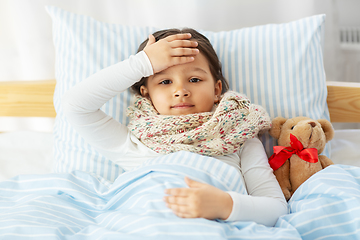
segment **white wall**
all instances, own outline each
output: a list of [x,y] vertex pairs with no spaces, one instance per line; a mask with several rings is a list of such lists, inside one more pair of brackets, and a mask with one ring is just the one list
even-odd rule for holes
[[338,77],[335,70],[337,50],[338,25],[336,15],[335,0],[199,0],[79,0],[1,0],[0,5],[0,67],[0,81],[15,80],[49,79],[54,77],[54,51],[51,38],[51,21],[44,9],[44,5],[55,5],[70,11],[91,16],[102,21],[135,25],[152,25],[162,28],[187,26],[199,29],[218,31],[271,23],[283,23],[311,15],[323,13],[327,14],[325,36],[325,50],[324,54],[325,64],[325,69],[329,78],[336,80]]
[[[338,62],[336,68],[335,68],[338,73],[338,77],[340,81],[342,80],[347,81],[360,82],[360,46],[343,46],[340,48],[340,52],[338,56]],[[335,6],[338,12],[338,23],[339,27],[360,27],[360,0],[335,0]],[[333,124],[336,129],[356,128],[360,129],[360,124],[350,123],[337,123]]]
[[339,25],[342,26],[360,26],[360,0],[336,0],[336,6],[338,10],[339,18]]

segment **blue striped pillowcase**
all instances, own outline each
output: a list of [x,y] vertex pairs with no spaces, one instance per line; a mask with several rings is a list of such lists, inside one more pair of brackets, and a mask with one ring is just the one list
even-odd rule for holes
[[[283,24],[272,24],[223,32],[212,32],[202,31],[212,43],[223,65],[223,70],[232,90],[247,94],[252,101],[265,107],[272,118],[277,116],[292,117],[303,115],[316,119],[322,118],[329,119],[326,98],[327,94],[323,64],[322,47],[322,34],[324,27],[325,15],[318,15]],[[53,21],[53,37],[56,54],[56,75],[57,83],[54,98],[54,103],[57,114],[54,129],[54,156],[56,172],[68,172],[76,169],[91,172],[108,180],[113,181],[123,170],[100,154],[89,145],[85,143],[69,124],[63,115],[60,105],[61,98],[65,91],[90,75],[108,66],[125,59],[136,52],[139,44],[150,34],[159,29],[151,27],[141,27],[104,23],[87,16],[72,13],[53,6],[47,6],[47,10]],[[116,96],[103,106],[102,110],[122,123],[127,123],[125,112],[131,101],[130,90]],[[274,141],[265,133],[263,140],[266,150],[270,156]],[[326,154],[330,152],[327,147]]]
[[[279,116],[290,118],[301,116],[305,116],[315,119],[325,119],[330,120],[326,99],[327,97],[326,78],[323,63],[323,39],[325,19],[325,14],[308,17],[288,23],[280,24],[271,24],[240,29],[224,32],[203,32],[212,43],[223,65],[223,72],[232,90],[246,94],[252,102],[265,107],[271,118]],[[269,156],[272,154],[272,148],[276,142],[268,134],[264,134],[262,141]],[[330,157],[330,148],[328,144],[323,152]]]

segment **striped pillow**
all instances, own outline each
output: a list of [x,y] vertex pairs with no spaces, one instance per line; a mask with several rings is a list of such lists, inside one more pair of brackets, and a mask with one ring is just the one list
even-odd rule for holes
[[[56,7],[48,6],[46,8],[52,19],[53,25],[53,38],[56,54],[55,76],[57,81],[54,97],[54,104],[57,114],[54,126],[54,172],[69,172],[73,170],[80,170],[93,173],[106,179],[112,181],[124,170],[100,154],[93,148],[83,140],[67,121],[63,114],[61,107],[61,99],[63,95],[67,90],[92,74],[108,66],[128,58],[132,54],[136,53],[139,44],[151,34],[156,29],[149,27],[134,27],[103,23],[86,16],[74,14]],[[102,107],[103,111],[123,123],[127,123],[125,111],[131,100],[130,91],[127,91],[118,95],[112,99]]]
[[[265,106],[271,117],[277,116],[292,117],[303,115],[316,119],[321,118],[329,119],[326,101],[326,91],[321,42],[323,27],[325,15],[318,15],[289,23],[268,25],[223,32],[202,32],[210,39],[223,64],[224,75],[229,81],[231,89],[248,95],[253,102]],[[68,172],[76,169],[93,173],[112,182],[123,171],[120,167],[105,158],[84,141],[74,130],[65,119],[60,106],[61,98],[65,91],[85,78],[101,69],[127,58],[136,52],[138,45],[151,33],[158,29],[150,27],[138,27],[104,23],[87,16],[71,13],[50,5],[47,10],[53,20],[53,37],[56,53],[56,75],[57,83],[54,98],[54,103],[57,114],[54,129],[54,150],[55,172]],[[125,112],[131,100],[130,90],[116,96],[103,106],[102,110],[122,123],[127,123]],[[266,135],[263,139],[267,151],[270,155],[273,141]]]
[[[203,32],[209,39],[213,45],[223,65],[223,72],[230,85],[230,89],[246,94],[252,102],[265,107],[272,119],[278,116],[289,118],[299,116],[305,116],[315,119],[330,119],[326,100],[327,96],[326,79],[323,64],[323,52],[322,39],[324,31],[325,15],[316,15],[288,23],[280,24],[271,24],[223,32]],[[262,141],[269,156],[272,154],[272,146],[277,143],[268,134],[264,134]],[[325,155],[330,156],[330,146],[327,145],[324,151]]]

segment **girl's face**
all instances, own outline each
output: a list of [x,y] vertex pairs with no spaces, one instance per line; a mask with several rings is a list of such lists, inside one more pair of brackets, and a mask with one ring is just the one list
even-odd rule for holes
[[147,86],[141,86],[140,91],[143,97],[147,97],[151,100],[154,107],[161,115],[182,115],[205,112],[208,112],[212,110],[214,103],[217,103],[220,99],[222,88],[222,84],[220,80],[215,81],[211,73],[207,59],[201,54],[201,53],[196,56],[194,61],[190,63],[173,66],[163,71],[148,77]]

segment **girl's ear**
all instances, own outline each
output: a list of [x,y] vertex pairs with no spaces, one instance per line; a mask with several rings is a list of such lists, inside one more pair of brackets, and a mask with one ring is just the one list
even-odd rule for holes
[[141,86],[140,87],[140,92],[143,97],[147,97],[148,98],[149,97],[149,93],[147,87],[143,85]]
[[218,103],[220,101],[220,97],[222,92],[222,84],[221,80],[218,80],[215,84],[215,96],[214,103]]

